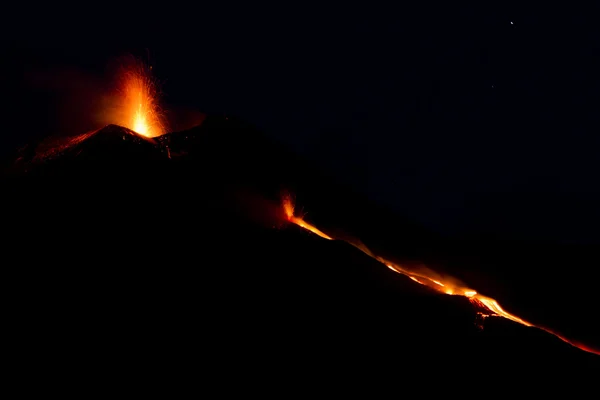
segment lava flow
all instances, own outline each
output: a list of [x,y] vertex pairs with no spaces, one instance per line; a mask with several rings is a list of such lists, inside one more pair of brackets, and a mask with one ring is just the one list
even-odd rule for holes
[[[449,276],[443,276],[428,268],[423,266],[415,267],[405,267],[375,255],[360,241],[352,239],[347,239],[346,242],[352,245],[383,264],[393,271],[406,276],[415,282],[428,287],[436,291],[449,295],[460,295],[468,298],[473,305],[483,311],[484,316],[497,316],[505,318],[528,327],[535,327],[553,335],[565,342],[584,351],[599,355],[599,351],[590,348],[583,344],[568,339],[544,327],[535,325],[520,318],[504,310],[495,299],[480,294],[476,291],[468,287],[459,280]],[[329,240],[334,239],[306,222],[300,217],[294,217],[294,204],[289,193],[283,197],[283,209],[288,220],[289,221],[319,236]]]
[[118,124],[126,127],[141,135],[148,137],[154,137],[159,136],[165,133],[165,127],[158,101],[158,93],[155,82],[152,77],[151,72],[151,67],[142,62],[135,59],[127,59],[122,64],[119,72],[120,88],[120,113]]
[[333,238],[327,235],[312,225],[303,220],[303,218],[294,216],[294,204],[289,194],[283,195],[283,207],[287,220],[315,234],[321,237],[329,240],[333,240]]

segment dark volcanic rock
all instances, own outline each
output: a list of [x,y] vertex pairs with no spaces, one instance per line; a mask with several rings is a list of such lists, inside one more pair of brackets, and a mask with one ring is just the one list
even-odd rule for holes
[[10,171],[14,173],[39,174],[69,174],[82,167],[96,168],[100,171],[104,168],[131,168],[134,164],[165,159],[166,155],[156,140],[144,137],[126,128],[115,125],[109,125],[101,129],[74,136],[62,137],[50,137],[41,142],[29,145],[20,151]]
[[[17,176],[3,182],[7,192],[5,227],[11,238],[4,244],[8,250],[9,309],[14,310],[16,335],[30,343],[27,351],[53,358],[85,357],[118,368],[125,357],[151,370],[155,364],[170,365],[175,369],[212,371],[207,376],[268,376],[272,379],[307,376],[313,373],[365,374],[383,368],[397,377],[406,370],[458,374],[463,381],[481,376],[494,383],[494,367],[505,369],[502,379],[538,368],[544,372],[576,369],[584,371],[599,360],[546,334],[505,321],[488,320],[479,330],[474,309],[465,298],[436,294],[391,271],[347,243],[326,241],[281,220],[280,189],[292,189],[320,227],[340,226],[373,246],[389,233],[399,244],[394,255],[398,260],[422,258],[439,262],[449,255],[442,239],[379,209],[320,174],[318,170],[238,121],[209,117],[200,127],[150,140],[115,125],[52,145],[36,147],[18,161]],[[381,240],[383,251],[391,247]]]
[[377,254],[402,263],[425,263],[437,271],[459,278],[480,292],[495,298],[509,311],[519,315],[531,322],[554,329],[570,338],[584,342],[600,349],[600,332],[594,320],[588,317],[595,312],[597,302],[589,300],[600,280],[598,269],[592,266],[600,265],[600,248],[597,244],[579,245],[527,241],[521,242],[501,240],[501,238],[445,238],[424,229],[406,218],[400,218],[391,211],[374,205],[360,195],[336,182],[313,165],[244,123],[233,119],[208,117],[201,126],[185,131],[168,134],[158,138],[161,144],[170,148],[173,159],[182,159],[186,169],[202,171],[225,181],[251,187],[276,200],[281,189],[288,189],[297,196],[297,203],[308,212],[307,218],[322,228],[337,232],[338,237],[347,235],[357,237]]

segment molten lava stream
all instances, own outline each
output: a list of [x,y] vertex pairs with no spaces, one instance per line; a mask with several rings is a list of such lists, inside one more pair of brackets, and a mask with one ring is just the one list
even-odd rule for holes
[[330,237],[312,225],[304,221],[303,219],[292,216],[287,218],[289,219],[288,220],[293,223],[317,235],[321,237],[329,240],[333,240],[334,239]]
[[434,272],[426,273],[429,270],[425,269],[417,273],[408,270],[379,257],[374,257],[395,272],[408,276],[412,280],[418,283],[429,287],[434,290],[450,295],[461,295],[466,297],[477,307],[485,310],[491,314],[488,315],[500,316],[528,327],[535,327],[553,335],[565,342],[580,349],[600,356],[600,352],[576,341],[571,340],[547,328],[533,324],[518,317],[504,310],[495,299],[482,295],[467,287],[462,283],[456,279],[450,278],[443,279]]
[[[443,277],[433,271],[426,268],[422,268],[418,271],[414,271],[391,262],[381,257],[376,256],[368,249],[363,245],[359,246],[355,243],[348,241],[347,242],[383,264],[393,271],[406,276],[415,282],[447,295],[460,295],[466,297],[477,307],[485,310],[491,315],[503,317],[512,321],[528,327],[535,327],[553,335],[565,342],[584,351],[599,355],[599,351],[578,342],[570,340],[546,328],[532,324],[504,310],[496,300],[482,295],[476,291],[467,287],[459,280],[449,277]],[[306,222],[301,218],[294,216],[294,203],[289,195],[283,196],[283,209],[286,216],[287,220],[319,236],[329,240],[334,240],[332,238]]]
[[285,195],[283,201],[283,206],[284,210],[287,220],[305,229],[319,236],[328,240],[333,240],[333,238],[327,235],[312,225],[303,220],[301,217],[294,217],[294,205],[289,195]]

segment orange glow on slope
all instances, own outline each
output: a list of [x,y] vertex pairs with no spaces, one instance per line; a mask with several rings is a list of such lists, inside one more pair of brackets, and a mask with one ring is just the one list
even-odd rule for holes
[[120,69],[119,77],[120,81],[120,88],[119,92],[120,100],[118,121],[115,122],[134,131],[139,134],[148,137],[155,137],[164,134],[166,130],[164,124],[161,111],[158,102],[158,92],[154,81],[151,74],[151,67],[138,60],[131,58],[124,62]]
[[[499,316],[528,327],[535,327],[553,335],[565,342],[584,351],[600,355],[598,350],[592,349],[583,344],[568,339],[546,328],[532,324],[504,310],[496,300],[482,295],[476,291],[468,287],[463,283],[456,279],[448,276],[444,277],[426,267],[414,268],[403,267],[387,260],[381,257],[375,255],[368,249],[364,245],[358,246],[349,239],[347,242],[383,264],[392,271],[406,276],[412,280],[420,284],[428,287],[436,291],[449,295],[460,295],[468,298],[472,304],[481,309],[485,309],[490,315]],[[290,196],[286,195],[283,199],[283,209],[288,220],[326,239],[331,240],[333,239],[306,222],[302,218],[294,217],[294,204]]]
[[526,326],[533,326],[532,324],[525,321],[507,312],[500,306],[496,300],[480,295],[475,296],[471,296],[471,301],[475,304],[482,304],[486,308],[496,315],[501,316],[508,319]]
[[329,240],[333,240],[333,238],[327,235],[312,225],[303,220],[303,218],[294,216],[294,204],[292,199],[290,195],[286,194],[283,198],[283,206],[284,212],[288,221],[293,223],[321,237]]
[[591,348],[581,343],[568,339],[563,336],[544,327],[535,325],[518,317],[504,310],[496,300],[480,294],[466,286],[456,279],[449,277],[442,279],[433,271],[423,268],[417,272],[413,272],[409,270],[379,257],[374,257],[379,261],[383,263],[390,269],[406,276],[418,283],[427,286],[432,289],[448,295],[461,295],[467,297],[476,307],[484,309],[492,315],[505,318],[528,327],[535,327],[553,335],[565,342],[584,351],[599,355],[599,351]]

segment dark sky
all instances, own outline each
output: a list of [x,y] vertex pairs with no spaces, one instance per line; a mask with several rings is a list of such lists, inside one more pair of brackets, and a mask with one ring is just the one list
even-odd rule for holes
[[[367,193],[370,197],[434,229],[449,233],[491,233],[524,238],[588,241],[598,241],[600,190],[596,179],[599,171],[600,41],[599,9],[537,9],[504,2],[470,9],[452,6],[413,8],[312,8],[300,3],[276,9],[233,5],[217,8],[199,4],[183,6],[164,4],[160,8],[131,10],[106,5],[96,10],[53,7],[33,13],[16,10],[2,28],[2,78],[6,104],[2,113],[7,127],[1,136],[3,151],[37,134],[86,125],[67,121],[71,112],[85,114],[80,99],[73,100],[72,92],[97,92],[109,61],[126,52],[150,58],[163,88],[165,107],[238,115],[332,170],[339,178]],[[32,88],[31,78],[45,71],[63,71],[53,87]]]

